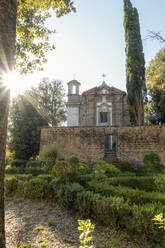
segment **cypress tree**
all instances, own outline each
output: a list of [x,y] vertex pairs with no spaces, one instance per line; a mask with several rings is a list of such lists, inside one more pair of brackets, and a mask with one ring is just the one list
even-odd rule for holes
[[145,76],[145,63],[142,43],[140,31],[139,17],[137,9],[132,6],[130,0],[124,0],[124,26],[125,32],[126,50],[125,48],[126,56],[126,83],[128,95],[128,100],[131,124],[136,125],[144,125],[144,109],[143,102],[146,91]]

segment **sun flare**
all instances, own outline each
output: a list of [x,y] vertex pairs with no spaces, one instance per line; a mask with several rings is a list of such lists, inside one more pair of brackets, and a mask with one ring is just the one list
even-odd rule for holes
[[13,71],[8,73],[7,72],[4,76],[4,80],[3,78],[4,83],[11,92],[11,96],[12,98],[15,97],[20,94],[25,90],[25,84],[24,77],[17,72]]

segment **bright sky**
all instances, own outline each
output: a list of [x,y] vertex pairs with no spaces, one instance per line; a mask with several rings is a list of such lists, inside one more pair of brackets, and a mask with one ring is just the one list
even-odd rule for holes
[[[125,78],[125,47],[123,21],[123,0],[74,0],[77,10],[77,14],[70,14],[59,19],[55,18],[48,24],[56,29],[56,34],[53,35],[52,40],[56,46],[56,50],[49,55],[47,65],[46,63],[44,72],[40,73],[36,72],[29,76],[24,77],[19,87],[15,88],[15,92],[21,92],[35,84],[37,84],[43,76],[62,80],[66,89],[68,81],[72,80],[75,73],[75,77],[81,84],[81,92],[102,83],[102,73],[106,74],[106,81],[108,85],[117,87],[121,89],[125,90],[126,81]],[[165,6],[165,0],[132,0],[133,5],[137,7],[140,17],[141,33],[143,41],[146,63],[147,66],[149,62],[160,49],[162,46],[158,41],[145,40],[149,30],[165,32],[165,24],[164,20]]]

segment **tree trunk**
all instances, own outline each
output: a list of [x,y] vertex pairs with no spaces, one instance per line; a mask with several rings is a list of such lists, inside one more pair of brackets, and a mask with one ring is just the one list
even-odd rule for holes
[[4,181],[5,159],[6,142],[7,132],[8,109],[9,107],[10,93],[8,89],[7,89],[3,80],[4,74],[12,70],[14,63],[15,46],[16,32],[17,5],[17,0],[0,0],[0,248],[5,248],[5,230],[4,207]]

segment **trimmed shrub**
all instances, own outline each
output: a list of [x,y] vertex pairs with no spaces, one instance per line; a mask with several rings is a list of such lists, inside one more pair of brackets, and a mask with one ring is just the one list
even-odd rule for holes
[[26,181],[18,180],[17,187],[16,191],[14,195],[16,198],[25,197],[24,192],[24,185]]
[[69,157],[68,161],[71,165],[72,164],[78,165],[79,163],[79,158],[78,160],[77,156],[73,155]]
[[17,187],[18,181],[16,177],[12,177],[10,178],[5,178],[5,195],[8,196],[13,196],[15,194]]
[[164,165],[162,164],[161,163],[159,155],[153,152],[150,153],[144,156],[143,163],[144,161],[144,163],[147,167],[147,172],[162,172],[160,171],[164,170]]
[[91,181],[86,184],[88,184],[88,188],[89,190],[93,190],[95,193],[99,193],[103,195],[108,197],[110,196],[123,197],[125,201],[131,204],[143,205],[147,203],[161,202],[161,203],[165,204],[165,195],[158,192],[146,192],[138,189],[134,189],[126,187],[108,185],[108,183],[106,182],[102,183],[98,183],[94,181]]
[[11,164],[12,167],[21,167],[25,168],[27,161],[26,160],[14,159],[16,160],[12,160],[10,164]]
[[55,144],[50,144],[43,148],[44,149],[40,152],[40,156],[39,156],[41,161],[47,162],[53,165],[55,164],[58,154],[57,147],[58,146],[54,143]]
[[98,163],[94,166],[93,171],[96,174],[103,174],[109,177],[112,177],[117,176],[121,174],[121,171],[113,165],[111,164],[109,164],[103,161],[98,161],[100,162],[96,162]]
[[92,211],[93,197],[94,193],[90,191],[86,191],[84,190],[82,191],[77,193],[75,200],[75,206],[74,206],[76,210],[78,210],[80,215],[82,216],[80,217],[89,217]]
[[61,160],[56,162],[52,169],[52,176],[58,177],[62,179],[60,180],[63,182],[76,182],[79,180],[79,176],[83,174],[90,173],[91,170],[90,170],[89,166],[88,166],[84,164],[79,162],[76,157],[72,157],[70,160],[70,162],[68,161]]
[[75,203],[77,193],[80,192],[82,192],[84,189],[85,188],[78,183],[72,183],[70,184],[61,184],[59,188],[57,193],[59,201],[65,206],[67,207],[74,208],[75,208],[75,207],[76,201]]
[[64,161],[60,160],[62,161],[57,161],[57,163],[53,166],[52,171],[52,175],[58,177],[60,177],[64,179],[66,178],[69,172],[71,172],[71,167],[68,161]]
[[44,198],[46,197],[47,187],[47,181],[39,178],[35,178],[25,182],[24,185],[24,195],[25,197],[33,199],[38,198]]
[[32,174],[24,174],[20,175],[15,175],[16,178],[20,181],[30,181],[28,180],[32,179]]
[[131,172],[132,170],[132,166],[130,162],[126,160],[122,160],[124,161],[120,161],[120,163],[119,167],[122,172],[126,172],[124,171]]
[[25,168],[25,173],[28,174],[32,174],[34,176],[38,176],[40,174],[44,174],[44,172],[42,168],[38,167],[33,167],[29,168]]
[[22,167],[13,167],[15,166],[11,167],[10,165],[6,167],[5,172],[7,174],[23,174],[24,172],[24,168]]
[[165,174],[160,175],[154,176],[154,177],[153,180],[154,178],[154,183],[156,186],[157,191],[165,193]]
[[39,175],[36,177],[47,181],[48,182],[50,182],[52,180],[52,176],[50,175],[43,174]]
[[78,166],[77,171],[79,175],[85,175],[91,173],[91,170],[89,166],[85,164],[80,162],[79,164],[78,162]]
[[35,161],[28,161],[26,164],[26,168],[32,168],[41,167],[42,166],[42,162],[37,160]]
[[105,181],[110,185],[117,186],[125,186],[130,187],[134,189],[139,188],[137,189],[148,191],[157,191],[157,189],[156,185],[154,181],[154,177],[152,176],[144,176],[140,177],[132,176],[134,177],[127,176],[129,177],[123,177],[123,174],[122,177],[117,177],[109,178]]

